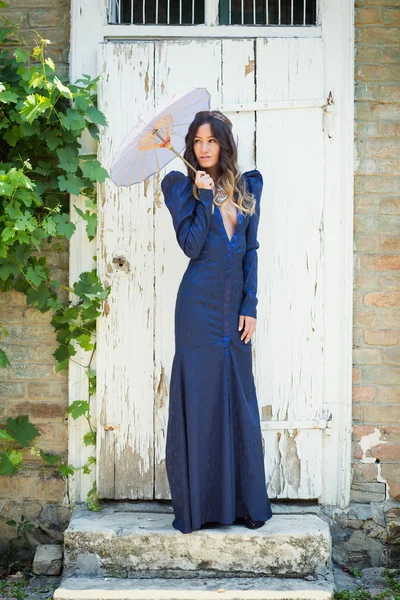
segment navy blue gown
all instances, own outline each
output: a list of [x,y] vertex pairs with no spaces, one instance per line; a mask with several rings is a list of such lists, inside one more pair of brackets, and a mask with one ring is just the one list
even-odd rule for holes
[[257,317],[257,237],[263,181],[260,172],[253,170],[243,174],[246,186],[256,197],[256,211],[250,216],[238,212],[238,225],[230,241],[219,208],[213,204],[213,190],[199,189],[199,201],[192,195],[192,181],[180,172],[172,170],[161,183],[166,204],[171,214],[178,244],[190,260],[178,289],[175,311],[175,353],[171,370],[169,410],[166,444],[166,467],[174,512],[173,527],[187,534],[209,521],[231,524],[237,519],[248,515],[255,520],[267,520],[272,516],[266,486],[259,412],[252,368],[252,342],[245,344],[238,329],[239,315]]

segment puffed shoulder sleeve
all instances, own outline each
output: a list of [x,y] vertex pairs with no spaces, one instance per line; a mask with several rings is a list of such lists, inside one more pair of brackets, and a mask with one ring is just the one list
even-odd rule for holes
[[161,187],[164,197],[166,205],[171,214],[178,244],[188,258],[197,258],[200,254],[208,232],[212,213],[213,191],[211,190],[199,189],[199,201],[192,195],[192,181],[182,173],[178,171],[172,171],[165,176],[161,183]]
[[255,211],[249,218],[250,220],[246,230],[246,250],[242,262],[244,282],[243,294],[243,298],[239,315],[257,317],[257,306],[258,300],[257,296],[258,276],[258,257],[257,252],[259,245],[257,238],[260,213],[260,203],[263,186],[263,179],[261,174],[258,170],[253,170],[242,174],[246,181],[246,187],[254,195],[256,204]]

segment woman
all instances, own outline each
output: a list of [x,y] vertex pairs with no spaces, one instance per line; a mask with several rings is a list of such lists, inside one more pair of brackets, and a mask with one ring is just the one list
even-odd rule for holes
[[257,283],[257,235],[262,187],[262,175],[254,170],[240,175],[237,165],[237,150],[231,130],[232,124],[221,112],[197,112],[186,136],[185,159],[196,168],[196,175],[190,171],[188,176],[173,170],[162,180],[162,189],[167,207],[171,213],[178,243],[190,260],[178,290],[175,312],[175,354],[171,371],[169,415],[166,444],[166,466],[175,516],[172,525],[183,533],[224,524],[241,523],[252,529],[260,527],[272,516],[266,488],[259,413],[252,369],[252,352],[251,339],[256,327]]

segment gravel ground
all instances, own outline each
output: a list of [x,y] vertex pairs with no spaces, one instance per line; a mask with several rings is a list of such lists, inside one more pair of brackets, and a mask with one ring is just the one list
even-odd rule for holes
[[[53,595],[54,590],[58,587],[61,580],[61,576],[35,576],[31,574],[23,573],[19,572],[6,580],[0,580],[0,600],[51,600]],[[337,590],[345,590],[354,591],[358,589],[366,589],[372,594],[376,594],[385,589],[385,581],[383,577],[384,568],[369,568],[361,570],[359,577],[355,577],[343,571],[338,567],[334,567],[334,576],[335,586]],[[394,573],[395,570],[388,570]]]
[[[340,591],[341,590],[355,591],[361,588],[369,591],[373,595],[379,594],[382,590],[387,589],[385,580],[383,576],[386,569],[384,568],[366,568],[360,570],[360,576],[355,577],[335,566],[334,569],[334,576],[335,588]],[[396,569],[388,569],[389,573],[394,574],[396,573]]]

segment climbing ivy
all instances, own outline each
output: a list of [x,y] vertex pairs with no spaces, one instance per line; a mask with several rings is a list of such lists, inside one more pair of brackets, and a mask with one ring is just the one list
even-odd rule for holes
[[[97,224],[95,184],[104,182],[108,175],[94,154],[82,154],[81,135],[86,130],[95,140],[99,140],[99,127],[107,125],[104,115],[96,106],[96,90],[99,77],[93,79],[85,75],[72,85],[58,73],[53,60],[45,54],[50,42],[35,31],[36,40],[30,49],[20,34],[19,26],[3,18],[0,26],[0,291],[14,290],[25,294],[27,303],[42,312],[52,310],[54,314],[51,322],[56,330],[59,346],[54,354],[57,361],[56,372],[65,369],[76,354],[78,347],[91,352],[88,364],[82,366],[87,376],[89,402],[78,401],[69,406],[66,417],[76,418],[83,415],[89,423],[89,432],[83,440],[85,445],[94,445],[96,433],[90,418],[90,397],[95,391],[96,377],[91,364],[95,347],[96,318],[101,314],[102,305],[111,289],[102,287],[95,270],[83,273],[71,289],[54,277],[42,252],[45,248],[60,252],[66,249],[79,221],[84,220],[89,241],[95,237]],[[23,466],[22,449],[28,447],[50,464],[56,464],[64,477],[75,471],[76,467],[62,463],[62,456],[46,454],[37,447],[38,432],[26,415],[14,419],[10,418],[0,428],[0,440],[3,444],[0,460],[0,475],[11,475]],[[85,209],[74,206],[79,219],[73,223],[69,213],[69,194],[84,196]],[[5,351],[0,349],[0,367],[8,367],[10,363]],[[61,290],[71,292],[76,301],[62,300]],[[87,473],[96,459],[92,456],[82,468]],[[95,489],[89,494],[95,506]],[[7,3],[1,0],[0,9],[7,8]],[[7,332],[2,326],[0,336],[6,336]]]

